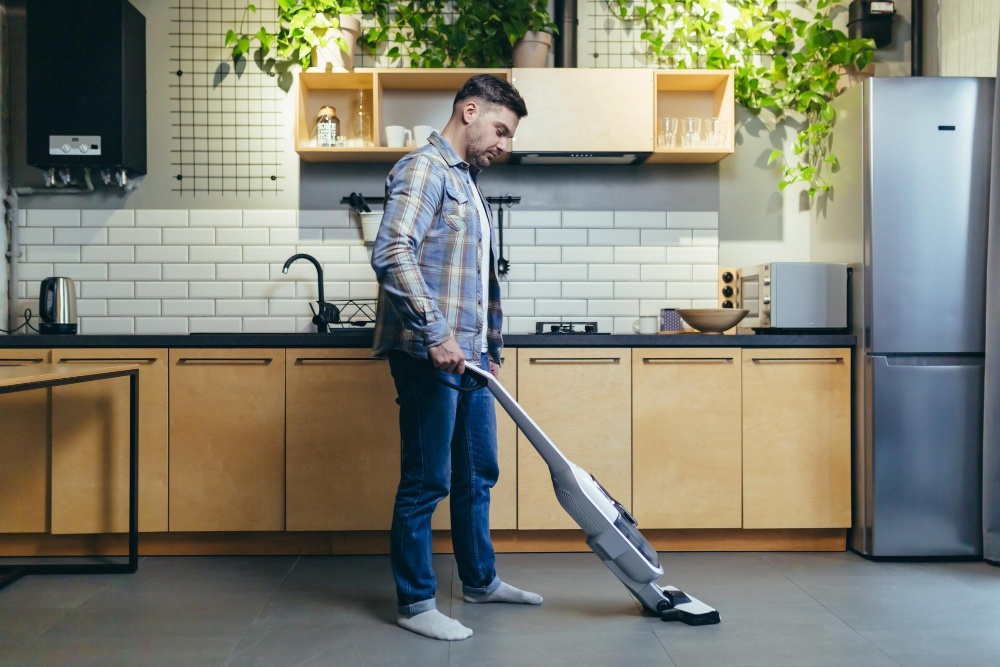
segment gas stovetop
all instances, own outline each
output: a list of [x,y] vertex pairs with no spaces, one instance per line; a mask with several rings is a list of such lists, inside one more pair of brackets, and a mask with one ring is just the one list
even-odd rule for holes
[[598,327],[596,322],[542,322],[536,322],[536,334],[552,335],[553,334],[599,334]]

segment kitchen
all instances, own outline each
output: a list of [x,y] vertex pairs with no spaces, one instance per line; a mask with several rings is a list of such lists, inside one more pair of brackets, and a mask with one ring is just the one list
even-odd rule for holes
[[[0,400],[5,433],[0,488],[0,559],[120,564],[128,574],[28,573],[0,590],[0,608],[19,616],[0,641],[3,662],[108,663],[114,649],[128,662],[293,663],[317,654],[327,661],[449,660],[448,650],[393,626],[389,531],[400,466],[397,394],[386,362],[371,357],[379,287],[371,256],[389,169],[446,124],[454,93],[474,74],[490,74],[517,87],[528,107],[507,153],[478,179],[496,236],[504,338],[499,381],[563,451],[633,514],[671,582],[720,611],[718,627],[653,624],[595,557],[552,490],[551,475],[514,415],[496,406],[499,477],[488,512],[498,563],[549,599],[539,610],[468,609],[447,591],[458,584],[447,498],[431,519],[439,608],[476,631],[472,639],[452,645],[456,663],[481,658],[474,645],[531,648],[509,654],[519,662],[611,661],[611,648],[667,664],[807,664],[821,653],[833,664],[987,664],[997,645],[996,493],[989,481],[996,379],[984,378],[996,328],[987,328],[987,238],[990,156],[981,137],[992,130],[994,58],[962,64],[951,49],[979,44],[984,23],[995,54],[998,13],[976,21],[940,3],[834,3],[836,28],[881,46],[850,48],[873,64],[825,90],[838,123],[829,137],[837,165],[816,175],[795,158],[805,123],[745,109],[759,103],[733,68],[673,68],[613,12],[629,8],[617,2],[554,2],[513,55],[462,51],[452,32],[408,40],[398,17],[362,14],[363,33],[344,19],[338,33],[357,38],[352,56],[333,41],[302,67],[268,61],[279,4],[112,2],[121,20],[95,20],[87,8],[32,29],[32,2],[5,2],[4,183],[9,183],[5,314],[0,356],[11,374]],[[86,91],[93,78],[121,90],[123,103],[101,114],[51,95],[63,88]],[[931,634],[913,608],[928,585],[946,591],[948,617]],[[71,42],[121,44],[76,60],[51,47],[57,29]],[[76,115],[95,118],[95,131],[63,136],[48,128]],[[903,116],[931,121],[934,135],[916,143]],[[894,165],[924,161],[944,169],[909,170],[893,182]],[[107,40],[73,40],[74,26],[83,23]],[[402,58],[379,45],[400,28]],[[469,35],[477,7],[464,5]]]

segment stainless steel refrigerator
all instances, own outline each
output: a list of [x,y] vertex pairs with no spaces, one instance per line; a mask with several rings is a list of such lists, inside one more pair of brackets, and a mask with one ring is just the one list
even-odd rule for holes
[[852,268],[852,322],[858,341],[854,357],[853,512],[851,547],[875,557],[977,556],[982,553],[982,454],[987,234],[994,78],[875,78],[846,91],[833,103],[838,113],[831,149],[839,160],[829,193],[816,200],[811,223],[811,260],[848,263]]

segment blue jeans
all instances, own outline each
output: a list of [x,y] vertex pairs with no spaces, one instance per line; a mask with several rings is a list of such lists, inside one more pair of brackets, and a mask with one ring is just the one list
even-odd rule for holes
[[[460,392],[435,381],[436,376],[457,385],[462,385],[462,376],[434,370],[430,360],[418,359],[397,350],[388,353],[391,372],[397,389],[401,440],[401,468],[391,530],[391,564],[395,580],[400,614],[411,616],[435,608],[436,579],[432,567],[431,518],[438,502],[450,494],[452,541],[459,574],[465,593],[490,593],[500,585],[494,569],[495,557],[489,531],[490,489],[496,484],[499,473],[498,466],[494,398],[488,389]],[[483,353],[480,367],[489,369],[489,357]]]

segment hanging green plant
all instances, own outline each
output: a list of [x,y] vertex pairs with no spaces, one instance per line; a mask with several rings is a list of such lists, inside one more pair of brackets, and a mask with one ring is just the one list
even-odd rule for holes
[[613,16],[639,26],[646,57],[658,65],[677,68],[733,69],[735,100],[754,115],[768,108],[780,122],[792,111],[805,117],[807,126],[797,134],[792,157],[777,149],[770,154],[768,164],[782,160],[783,174],[779,189],[800,181],[809,182],[809,195],[829,189],[828,173],[837,160],[828,148],[836,114],[831,102],[838,93],[838,83],[843,73],[863,71],[873,59],[875,46],[872,39],[850,39],[842,31],[834,28],[832,14],[844,0],[798,0],[805,13],[779,9],[777,0],[725,0],[738,14],[730,26],[725,26],[723,0],[605,0]]

